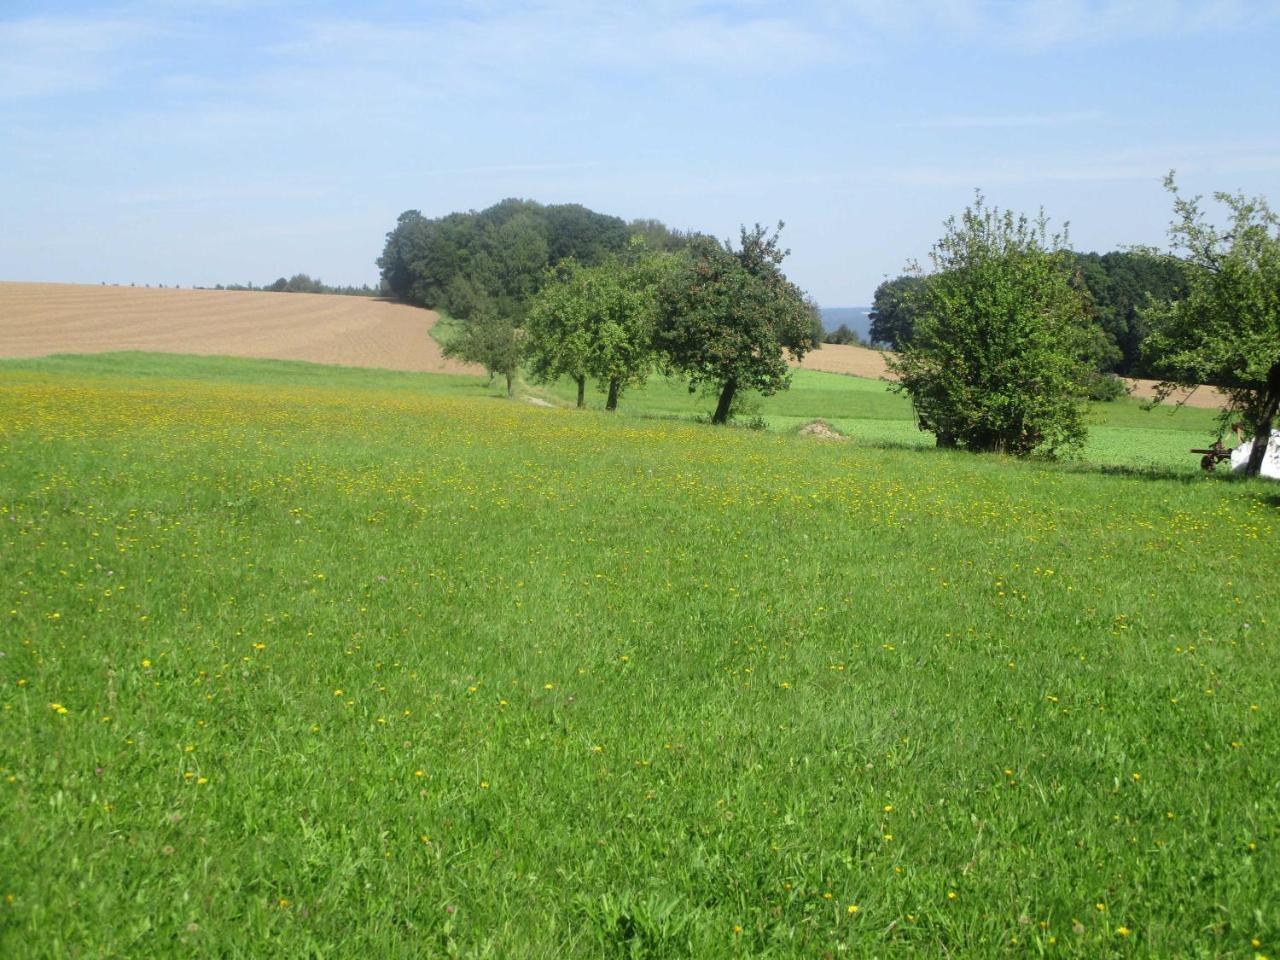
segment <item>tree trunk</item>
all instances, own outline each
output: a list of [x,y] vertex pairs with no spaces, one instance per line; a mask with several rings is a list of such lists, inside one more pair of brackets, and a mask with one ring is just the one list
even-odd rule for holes
[[726,424],[730,414],[732,401],[737,388],[736,379],[730,378],[725,383],[719,398],[717,408],[712,419],[713,424]]
[[585,376],[581,375],[576,378],[577,390],[577,407],[581,408],[585,407]]
[[1277,414],[1280,410],[1280,364],[1274,364],[1270,370],[1268,377],[1267,394],[1256,423],[1253,445],[1245,470],[1246,477],[1255,477],[1259,474],[1270,443],[1273,424]]
[[610,412],[616,411],[619,391],[619,380],[615,378],[610,380],[606,406],[606,410]]
[[506,373],[507,397],[510,398],[513,396],[513,373]]

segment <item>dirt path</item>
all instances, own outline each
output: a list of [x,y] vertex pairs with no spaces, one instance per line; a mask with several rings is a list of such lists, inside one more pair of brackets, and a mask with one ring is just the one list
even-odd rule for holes
[[0,282],[0,357],[31,357],[57,353],[90,353],[131,350],[280,359],[408,371],[477,373],[480,369],[444,357],[428,329],[439,318],[434,312],[371,298],[330,295]]

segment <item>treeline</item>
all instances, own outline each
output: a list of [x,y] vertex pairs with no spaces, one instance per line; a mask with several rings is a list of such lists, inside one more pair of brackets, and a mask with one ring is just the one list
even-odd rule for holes
[[333,286],[325,284],[318,278],[314,278],[304,273],[299,273],[287,278],[282,276],[268,285],[256,286],[251,282],[245,285],[233,284],[226,285],[220,284],[211,289],[223,290],[326,294],[375,297],[383,295],[383,290],[366,285],[356,286]]
[[897,378],[890,388],[910,398],[920,429],[934,434],[938,446],[1018,455],[1053,455],[1080,447],[1087,432],[1087,395],[1106,363],[1159,377],[1158,400],[1178,389],[1212,384],[1227,400],[1219,418],[1219,441],[1228,427],[1252,434],[1244,473],[1259,474],[1280,413],[1280,220],[1264,198],[1217,192],[1213,198],[1226,208],[1229,229],[1218,228],[1204,216],[1200,198],[1181,195],[1171,173],[1165,182],[1173,197],[1172,253],[1084,255],[1072,251],[1066,231],[1050,232],[1045,214],[1032,218],[988,206],[979,192],[973,204],[944,223],[944,234],[931,251],[929,273],[890,281],[877,292],[877,336],[896,341],[887,365]]
[[[1150,331],[1142,312],[1149,303],[1179,300],[1187,294],[1186,268],[1180,260],[1152,252],[1081,253],[1069,251],[1064,254],[1073,287],[1081,293],[1086,316],[1097,328],[1092,347],[1095,368],[1098,373],[1140,377],[1154,374],[1143,357],[1143,344]],[[900,351],[911,339],[920,309],[924,278],[905,274],[881,284],[874,293],[870,332],[872,343]]]
[[714,400],[713,423],[731,420],[745,390],[769,394],[789,385],[788,354],[798,358],[817,343],[823,333],[816,305],[785,276],[780,266],[787,254],[774,231],[743,228],[737,245],[702,234],[673,230],[656,220],[625,221],[575,205],[542,205],[528,200],[506,200],[490,208],[431,219],[414,210],[401,214],[379,261],[384,288],[405,301],[444,311],[463,322],[460,331],[446,346],[446,354],[484,365],[492,377],[505,376],[509,393],[517,371],[523,364],[535,379],[549,382],[566,376],[578,385],[578,405],[584,405],[588,380],[606,395],[606,409],[615,410],[624,392],[656,371],[683,377],[694,391],[702,389]]
[[464,321],[479,309],[502,316],[519,325],[533,297],[546,281],[550,267],[570,259],[582,266],[595,266],[624,253],[633,237],[640,237],[651,251],[670,252],[685,248],[700,235],[670,229],[657,220],[626,221],[576,204],[544,205],[529,200],[507,199],[481,211],[459,212],[431,219],[412,209],[400,215],[377,262],[381,270],[383,287],[394,297],[424,307],[441,310]]

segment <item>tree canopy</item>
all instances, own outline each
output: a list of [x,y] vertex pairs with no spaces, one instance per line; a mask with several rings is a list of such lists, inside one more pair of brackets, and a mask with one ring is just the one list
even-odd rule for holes
[[1170,230],[1174,254],[1185,269],[1187,292],[1181,299],[1152,303],[1141,315],[1152,330],[1145,343],[1145,356],[1152,369],[1165,378],[1157,397],[1164,400],[1175,388],[1211,384],[1222,390],[1229,399],[1222,426],[1237,417],[1255,436],[1246,474],[1258,475],[1280,407],[1280,220],[1264,199],[1216,192],[1214,199],[1226,208],[1228,227],[1221,231],[1206,220],[1198,197],[1182,197],[1171,173],[1165,182],[1174,199],[1175,219]]
[[627,223],[617,217],[600,214],[578,204],[544,205],[529,200],[507,199],[481,211],[460,212],[429,219],[416,210],[405,211],[388,234],[379,265],[385,290],[399,299],[425,307],[441,309],[463,320],[479,308],[507,316],[519,324],[532,296],[541,288],[549,267],[570,257],[582,266],[593,266],[624,253],[631,236],[642,233],[654,250],[677,249],[687,245],[693,235],[682,234],[652,220]]
[[508,397],[513,394],[514,380],[520,366],[522,349],[521,332],[509,317],[498,314],[486,308],[482,308],[471,315],[463,322],[461,331],[443,347],[444,355],[484,366],[491,379],[500,374],[505,377]]
[[[1069,252],[1067,257],[1075,274],[1074,284],[1084,293],[1087,310],[1098,328],[1095,353],[1098,372],[1135,376],[1149,375],[1141,349],[1148,331],[1141,310],[1149,300],[1179,299],[1186,291],[1185,266],[1178,260],[1142,250],[1091,253]],[[909,340],[915,325],[923,279],[917,276],[904,275],[882,282],[874,294],[870,333],[872,342],[898,351]]]
[[570,258],[558,264],[531,303],[526,319],[526,358],[534,378],[546,381],[567,375],[578,384],[578,407],[584,406],[584,384],[591,376],[607,394],[606,410],[614,410],[625,387],[644,381],[653,365],[653,332],[660,278],[668,263],[667,256],[646,251],[644,241],[637,238],[626,258],[612,257],[595,266],[585,266]]
[[727,423],[737,391],[751,389],[769,395],[790,385],[790,373],[785,354],[800,358],[812,347],[814,334],[813,310],[802,291],[785,277],[780,264],[790,252],[780,247],[779,238],[758,224],[750,231],[742,227],[739,248],[707,238],[695,239],[686,255],[662,285],[655,342],[667,368],[687,376],[692,390],[704,385],[719,396],[712,423]]
[[894,350],[902,349],[911,338],[914,328],[924,281],[919,276],[905,275],[881,283],[874,293],[872,310],[868,313],[871,321],[869,333],[872,343],[886,346]]
[[933,272],[924,277],[913,336],[888,366],[900,377],[894,389],[911,397],[922,428],[934,433],[940,445],[1024,455],[1036,452],[1052,455],[1081,443],[1085,434],[1082,403],[1091,339],[1084,300],[1074,285],[1065,234],[1050,235],[1043,212],[1036,221],[986,205],[980,193],[971,207],[945,222],[945,233],[931,252]]

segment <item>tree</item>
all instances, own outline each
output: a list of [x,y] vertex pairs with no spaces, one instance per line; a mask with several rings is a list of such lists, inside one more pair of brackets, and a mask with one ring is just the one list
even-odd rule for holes
[[846,324],[842,323],[836,330],[827,332],[824,338],[824,343],[843,345],[865,346],[859,335]]
[[742,228],[740,249],[708,238],[694,238],[683,261],[662,284],[655,341],[667,368],[687,375],[692,390],[705,385],[719,396],[711,422],[724,425],[730,417],[734,398],[739,390],[754,389],[768,395],[790,386],[790,374],[785,352],[799,360],[811,347],[813,331],[811,310],[802,291],[785,277],[780,266],[789,252],[780,247],[776,231],[771,237],[758,223],[752,231]]
[[1148,331],[1141,312],[1150,299],[1173,300],[1182,298],[1186,291],[1185,268],[1179,260],[1140,250],[1076,254],[1073,259],[1080,283],[1088,292],[1094,318],[1109,340],[1101,369],[1129,376],[1143,376],[1150,372],[1144,368],[1141,348]]
[[490,377],[490,383],[499,374],[505,377],[508,397],[512,396],[514,377],[519,368],[521,356],[521,334],[511,319],[491,310],[480,310],[463,322],[461,332],[443,347],[445,357],[453,357],[484,366]]
[[561,262],[533,301],[526,317],[527,354],[533,375],[544,382],[569,375],[578,385],[577,406],[585,406],[585,380],[591,375],[607,393],[606,410],[614,411],[625,387],[644,381],[653,365],[652,338],[658,281],[662,265],[658,256],[643,251],[643,241],[635,242],[630,264],[616,258],[588,268],[571,259]]
[[1089,372],[1090,329],[1080,291],[1073,286],[1066,233],[1050,235],[1043,212],[1036,221],[988,206],[979,192],[973,206],[946,221],[945,234],[930,253],[934,272],[924,278],[913,336],[888,367],[900,377],[892,388],[911,397],[922,428],[935,434],[940,445],[1024,456],[1036,451],[1050,456],[1084,441],[1082,385]]
[[918,310],[920,296],[924,283],[921,277],[910,275],[903,275],[895,279],[882,282],[875,290],[872,309],[868,314],[870,321],[869,336],[872,343],[887,345],[890,349],[899,350],[911,339]]
[[400,215],[378,260],[384,288],[397,298],[425,307],[449,309],[461,290],[466,304],[480,300],[508,315],[519,318],[542,281],[547,267],[569,256],[588,266],[624,252],[629,235],[627,224],[619,218],[600,214],[575,204],[545,206],[530,200],[507,199],[481,211],[456,212],[430,220],[414,209]]
[[1187,291],[1184,298],[1150,305],[1142,316],[1151,329],[1143,352],[1152,368],[1163,378],[1156,399],[1165,400],[1176,388],[1208,384],[1218,387],[1229,399],[1221,420],[1223,427],[1237,418],[1253,433],[1253,447],[1244,473],[1252,477],[1259,473],[1280,408],[1280,220],[1264,198],[1218,193],[1213,197],[1227,208],[1228,226],[1224,233],[1205,221],[1199,197],[1183,198],[1171,172],[1164,182],[1174,199],[1175,218],[1170,229],[1173,248],[1186,268]]

